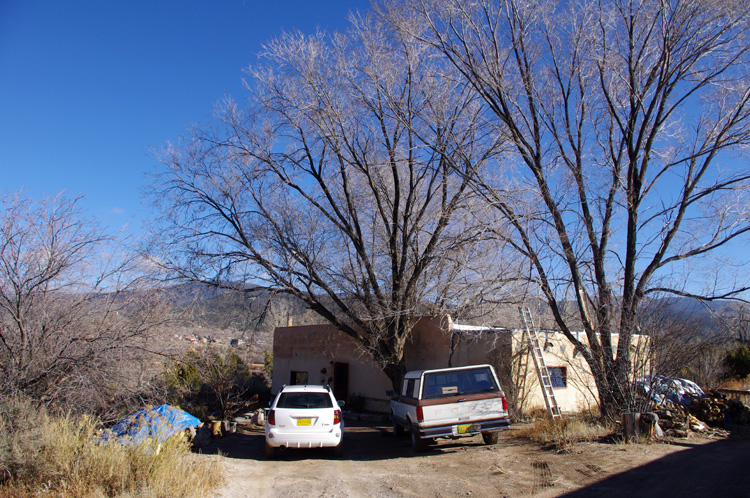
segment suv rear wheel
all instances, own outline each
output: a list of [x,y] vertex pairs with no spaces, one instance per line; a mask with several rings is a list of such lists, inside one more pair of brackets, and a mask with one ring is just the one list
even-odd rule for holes
[[276,458],[277,454],[277,448],[274,447],[270,445],[266,442],[265,447],[265,454],[268,459],[272,459]]
[[333,456],[335,457],[339,457],[343,456],[343,438],[337,445],[333,447]]

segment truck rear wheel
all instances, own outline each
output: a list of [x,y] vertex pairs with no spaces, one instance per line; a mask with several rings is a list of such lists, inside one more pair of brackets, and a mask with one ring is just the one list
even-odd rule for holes
[[392,413],[392,422],[393,432],[396,437],[402,437],[404,433],[404,429],[396,420]]
[[412,424],[410,430],[413,450],[416,452],[424,452],[427,446],[427,441],[419,436],[419,432],[416,425]]
[[498,443],[499,437],[499,432],[483,432],[482,435],[485,444],[490,445],[494,445]]

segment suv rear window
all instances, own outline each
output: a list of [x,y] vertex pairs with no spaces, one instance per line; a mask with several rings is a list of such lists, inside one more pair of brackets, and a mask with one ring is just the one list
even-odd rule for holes
[[424,392],[423,399],[437,398],[461,395],[494,392],[498,391],[498,387],[491,372],[487,367],[473,369],[442,372],[427,373],[424,377]]
[[276,408],[329,408],[333,407],[332,400],[328,393],[318,392],[290,392],[288,393],[282,393],[276,405]]

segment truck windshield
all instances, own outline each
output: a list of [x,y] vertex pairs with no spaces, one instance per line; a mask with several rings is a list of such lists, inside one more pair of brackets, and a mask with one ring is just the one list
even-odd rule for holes
[[423,399],[492,392],[498,391],[498,387],[490,370],[487,366],[473,369],[430,373],[426,373],[424,377],[424,388]]

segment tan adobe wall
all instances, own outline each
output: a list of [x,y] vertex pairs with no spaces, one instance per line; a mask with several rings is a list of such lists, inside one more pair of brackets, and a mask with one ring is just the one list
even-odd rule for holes
[[[364,396],[367,410],[389,412],[389,404],[386,391],[392,389],[391,382],[374,361],[360,349],[352,338],[331,325],[308,325],[276,328],[274,335],[274,368],[271,391],[275,393],[290,382],[291,371],[309,372],[308,383],[333,383],[331,376],[333,364],[337,362],[349,364],[349,395]],[[446,367],[452,359],[452,366],[487,362],[483,345],[475,345],[468,349],[459,348],[451,359],[449,330],[453,324],[449,316],[436,318],[421,318],[414,327],[412,336],[405,346],[405,356],[407,360],[407,370],[416,370]]]
[[[573,346],[561,332],[540,332],[540,345],[543,349],[544,358],[548,368],[553,369],[563,369],[565,376],[566,387],[554,389],[557,402],[561,412],[574,412],[589,411],[597,405],[598,393],[589,368],[582,355],[574,353]],[[543,393],[541,389],[532,356],[524,353],[528,350],[528,344],[522,331],[518,331],[513,334],[514,350],[521,350],[524,354],[519,359],[519,367],[529,371],[531,377],[527,384],[528,393],[522,395],[524,402],[519,408],[521,412],[527,413],[533,409],[546,409]],[[585,343],[585,337],[581,336],[580,340]],[[522,365],[525,361],[529,365]]]
[[[566,388],[555,388],[555,397],[562,412],[587,412],[598,408],[598,392],[590,369],[582,355],[574,352],[573,346],[561,332],[549,331],[541,331],[539,335],[545,361],[549,369],[564,369],[566,376]],[[518,372],[527,372],[524,391],[519,392],[518,410],[523,413],[536,409],[546,409],[543,395],[531,356],[527,354],[528,344],[522,331],[513,331],[513,349],[516,354],[513,369],[517,378],[522,378],[524,374]],[[634,369],[643,370],[648,368],[648,336],[633,336],[631,350],[633,359]],[[584,344],[589,343],[584,333],[576,333],[577,339]],[[612,338],[613,348],[617,347],[619,336],[615,334]],[[642,375],[636,372],[635,377]]]
[[330,325],[312,325],[306,326],[280,327],[275,330],[273,351],[274,359],[274,367],[271,392],[276,393],[281,390],[282,386],[289,383],[292,370],[308,372],[310,384],[333,384],[333,363],[349,363],[348,393],[374,399],[367,408],[376,411],[387,411],[388,405],[385,394],[386,390],[391,389],[391,382],[372,360],[359,349],[352,338]]
[[[514,415],[545,407],[544,400],[532,358],[528,354],[528,345],[522,330],[488,329],[479,332],[451,334],[452,322],[449,317],[420,319],[404,349],[408,370],[416,370],[485,363],[491,363],[496,370]],[[349,364],[348,394],[364,397],[366,410],[387,412],[389,407],[385,392],[392,388],[390,381],[375,362],[359,348],[353,339],[331,325],[309,325],[277,328],[274,335],[274,368],[272,392],[277,393],[284,384],[290,383],[291,371],[309,372],[308,382],[312,384],[333,384],[333,363],[345,363]],[[564,412],[587,411],[597,406],[597,391],[588,366],[580,354],[574,354],[572,345],[560,332],[540,332],[541,346],[547,346],[544,354],[548,367],[565,369],[566,387],[554,389],[560,409]],[[647,337],[635,336],[632,351],[634,355],[648,343]],[[579,334],[580,341],[586,343],[585,335]]]

